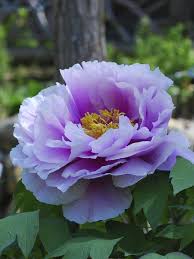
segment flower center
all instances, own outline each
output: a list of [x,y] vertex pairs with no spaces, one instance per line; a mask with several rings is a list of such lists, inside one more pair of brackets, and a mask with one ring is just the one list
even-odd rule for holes
[[103,134],[109,129],[111,128],[115,129],[119,127],[119,116],[121,115],[125,115],[125,113],[121,112],[117,109],[111,109],[110,111],[106,109],[105,110],[101,110],[100,109],[99,114],[95,113],[91,113],[87,112],[81,120],[81,123],[84,130],[86,134],[93,137],[97,139],[99,137]]

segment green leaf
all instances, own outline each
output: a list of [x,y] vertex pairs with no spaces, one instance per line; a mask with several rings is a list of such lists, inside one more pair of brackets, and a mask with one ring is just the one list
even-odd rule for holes
[[161,221],[165,213],[165,209],[167,208],[168,195],[170,194],[170,188],[168,174],[166,173],[155,173],[155,174],[148,177],[139,183],[137,185],[135,189],[133,194],[134,200],[134,210],[136,215],[139,211],[140,212],[142,208],[148,221],[152,227],[153,228],[155,228]]
[[170,253],[164,256],[154,253],[148,254],[141,257],[140,259],[191,259],[190,257],[184,254],[177,252],[172,252],[174,253]]
[[93,230],[95,229],[96,231],[105,232],[105,222],[103,221],[99,221],[97,222],[93,223],[95,222],[82,224],[80,226],[81,231],[82,230],[90,230],[88,229]]
[[120,248],[121,248],[128,253],[132,255],[140,255],[146,252],[150,252],[151,248],[153,248],[153,243],[147,240],[146,241],[145,235],[142,230],[137,226],[134,224],[126,224],[116,221],[108,221],[106,224],[106,228],[108,232],[109,233],[113,236],[118,238],[119,237],[123,237],[118,243]]
[[184,226],[182,226],[182,233],[183,239],[181,241],[180,248],[181,250],[191,243],[194,239],[194,222],[193,224],[189,224]]
[[17,211],[18,209],[23,212],[27,212],[33,210],[37,210],[39,203],[34,196],[33,193],[27,190],[21,180],[17,183],[15,193],[14,192],[15,197],[14,198],[16,210]]
[[181,250],[191,243],[194,239],[194,223],[190,224],[180,226],[170,225],[169,225],[159,232],[156,236],[158,237],[162,237],[172,239],[181,239],[180,247],[180,251]]
[[90,256],[93,259],[107,259],[110,255],[113,249],[116,244],[120,239],[109,239],[90,237],[79,237],[70,240],[66,242],[66,243],[49,254],[46,258],[50,258],[55,257],[62,256],[64,255],[63,259],[73,259],[77,258],[82,259],[86,259]]
[[70,234],[69,232],[68,225],[65,219],[64,218],[48,217],[50,218],[46,218],[40,219],[40,229],[39,233],[41,241],[43,244],[46,250],[49,252],[53,251],[60,246],[65,243],[66,240],[70,238]]
[[150,253],[152,254],[143,255],[145,256],[140,257],[140,259],[164,259],[165,257],[161,255],[154,253]]
[[170,239],[182,239],[183,235],[182,228],[182,226],[169,225],[167,226],[156,235],[158,237],[162,237]]
[[25,257],[27,257],[31,251],[34,245],[37,235],[39,228],[39,212],[37,211],[33,211],[35,212],[22,213],[2,219],[0,221],[0,253],[2,252],[4,248],[5,248],[11,244],[17,239],[18,244],[23,253]]
[[182,158],[178,158],[177,161],[176,165],[175,165],[170,174],[171,179],[172,178],[171,182],[173,186],[174,194],[176,194],[184,190],[193,186],[194,186],[194,165],[190,162],[189,161]]

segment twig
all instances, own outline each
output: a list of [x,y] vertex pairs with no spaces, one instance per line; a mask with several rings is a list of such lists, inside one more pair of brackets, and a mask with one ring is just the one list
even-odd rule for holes
[[129,0],[113,0],[116,2],[126,7],[130,10],[140,18],[144,17],[145,15],[146,17],[146,14],[141,7],[136,4],[136,3]]
[[131,38],[128,33],[122,25],[121,26],[117,19],[116,18],[113,12],[112,7],[110,1],[109,1],[107,5],[107,9],[106,16],[107,14],[107,19],[112,25],[120,36],[123,41],[128,43],[128,45],[131,40]]

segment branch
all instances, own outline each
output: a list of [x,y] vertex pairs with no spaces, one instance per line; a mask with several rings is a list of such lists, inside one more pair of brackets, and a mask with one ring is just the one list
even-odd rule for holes
[[28,62],[37,61],[43,63],[49,63],[53,61],[53,55],[54,57],[53,51],[42,47],[32,48],[27,48],[23,47],[21,48],[12,48],[8,49],[8,53],[9,52],[11,57],[14,57],[12,58],[18,61],[16,62]]
[[126,0],[113,0],[116,2],[119,4],[120,4],[126,7],[140,18],[145,17],[143,16],[147,16],[147,15],[140,6],[139,7],[136,3],[129,0],[128,1]]
[[146,8],[145,7],[145,12],[149,14],[150,14],[154,12],[160,8],[167,3],[167,0],[159,0],[161,1],[156,1],[155,3],[150,6]]

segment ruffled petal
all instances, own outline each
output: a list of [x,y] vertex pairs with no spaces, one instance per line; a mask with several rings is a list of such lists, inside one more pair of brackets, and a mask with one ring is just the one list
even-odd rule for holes
[[91,137],[86,134],[81,126],[82,125],[78,125],[71,123],[73,122],[69,122],[66,126],[64,132],[65,130],[65,136],[67,139],[65,142],[67,146],[69,146],[70,151],[70,155],[69,159],[71,160],[84,154],[87,152],[91,151],[91,146],[90,148],[89,144],[94,138]]
[[129,208],[132,201],[132,197],[129,190],[114,187],[110,178],[105,178],[95,181],[90,181],[90,182],[84,195],[80,199],[73,202],[67,205],[63,206],[63,214],[68,220],[78,222],[76,223],[82,224],[86,222],[96,222],[94,221],[104,220],[115,217],[124,212],[125,209]]
[[17,145],[16,147],[12,149],[10,153],[10,157],[14,166],[17,166],[24,167],[24,161],[26,158],[25,154],[22,151],[22,147],[21,145]]
[[138,142],[132,143],[127,146],[124,148],[118,151],[117,154],[107,157],[107,161],[112,160],[124,158],[129,158],[135,155],[138,156],[142,155],[148,152],[153,150],[156,147],[163,141],[161,138],[161,137],[154,136],[151,140],[145,140]]
[[141,127],[146,127],[151,130],[154,129],[161,127],[166,128],[170,119],[174,107],[173,104],[172,99],[169,94],[164,91],[158,89],[154,87],[152,87],[148,89],[144,89],[141,100],[139,108],[140,115],[141,121]]
[[110,129],[100,137],[96,140],[92,141],[90,144],[93,153],[97,153],[99,157],[108,157],[117,154],[120,150],[128,145],[133,135],[135,130],[130,121],[126,116],[120,116],[119,121],[119,128],[117,129]]
[[111,172],[109,170],[113,168],[126,162],[126,160],[124,159],[112,162],[107,162],[103,160],[99,159],[94,160],[92,159],[81,159],[71,163],[68,167],[67,165],[63,171],[62,175],[64,178],[73,177],[77,177],[87,179],[91,179],[106,176],[107,174],[111,174]]
[[93,179],[103,177],[107,175],[111,174],[111,169],[126,162],[126,160],[121,160],[112,162],[108,162],[98,159],[95,160],[91,159],[81,159],[73,162],[63,168],[61,168],[58,170],[49,174],[45,180],[47,185],[47,186],[54,187],[63,192],[66,192],[67,190],[81,179]]
[[170,140],[173,143],[176,155],[184,158],[194,164],[194,152],[189,149],[190,144],[188,140],[184,135],[183,133],[176,131],[171,131],[167,137],[169,142]]
[[127,162],[115,169],[114,168],[111,174],[112,174],[113,182],[115,186],[124,188],[125,187],[130,186],[134,184],[138,181],[145,177],[146,175],[150,173],[152,169],[152,165],[148,163],[141,159],[137,158],[132,158]]
[[120,175],[122,176],[114,177],[113,178],[113,182],[116,187],[124,188],[130,186],[134,185],[135,184],[139,181],[143,179],[143,177],[144,179],[146,175],[144,176],[128,175]]
[[40,178],[39,177],[36,173],[28,172],[23,172],[22,177],[22,181],[26,188],[27,189],[33,193],[36,198],[40,201],[45,203],[50,204],[58,205],[71,203],[73,201],[81,197],[85,191],[87,186],[87,182],[79,182],[71,187],[66,192],[62,192],[55,187],[51,187],[47,185],[45,181]]
[[33,142],[34,136],[34,130],[33,132],[34,122],[36,117],[37,111],[38,106],[39,106],[43,99],[43,96],[41,95],[37,95],[37,96],[30,98],[25,99],[20,107],[18,118],[18,121],[15,123],[14,128],[14,136],[18,139],[19,143],[29,143]]
[[87,112],[96,112],[100,109],[106,109],[117,108],[127,113],[130,118],[136,118],[138,114],[138,100],[133,92],[136,91],[146,89],[155,86],[160,89],[166,89],[173,83],[170,79],[166,77],[157,69],[153,71],[150,69],[149,65],[140,64],[128,65],[121,65],[111,62],[103,62],[93,61],[91,62],[82,62],[81,65],[77,64],[68,69],[61,70],[61,74],[65,81],[69,90],[73,96],[82,117]]

